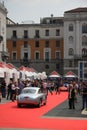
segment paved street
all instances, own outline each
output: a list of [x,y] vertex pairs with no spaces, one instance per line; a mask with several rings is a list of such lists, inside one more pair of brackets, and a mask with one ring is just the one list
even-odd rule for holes
[[77,119],[75,118],[80,119],[87,119],[87,111],[85,109],[82,111],[81,112],[82,104],[82,98],[79,94],[78,96],[77,103],[75,105],[75,109],[68,109],[68,100],[64,101],[64,102],[57,106],[53,109],[44,115],[45,117],[46,119],[46,117],[53,118],[71,118],[75,119],[73,118]]

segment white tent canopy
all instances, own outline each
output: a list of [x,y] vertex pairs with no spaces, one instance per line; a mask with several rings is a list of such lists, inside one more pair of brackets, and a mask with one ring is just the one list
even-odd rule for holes
[[71,71],[67,72],[64,76],[66,78],[77,78],[78,76]]
[[60,78],[61,77],[60,74],[55,71],[51,72],[51,74],[49,76],[49,78]]

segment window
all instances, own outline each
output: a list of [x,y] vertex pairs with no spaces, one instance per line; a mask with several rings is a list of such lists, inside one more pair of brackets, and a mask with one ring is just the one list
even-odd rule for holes
[[12,52],[14,53],[12,54],[13,60],[16,60],[16,52]]
[[87,33],[87,24],[83,24],[82,27],[82,33]]
[[84,65],[84,67],[87,67],[87,62],[85,62]]
[[59,48],[60,46],[60,40],[56,40],[56,47]]
[[82,51],[82,56],[87,56],[87,49],[83,48]]
[[60,36],[60,30],[58,28],[56,31],[56,36]]
[[83,45],[87,46],[87,37],[85,36],[83,36],[82,39],[82,45],[85,46]]
[[45,30],[45,36],[49,36],[49,30]]
[[72,44],[73,42],[73,37],[71,35],[69,38],[69,43]]
[[74,55],[74,51],[71,47],[69,50],[69,54],[70,56]]
[[13,37],[16,38],[17,38],[17,34],[16,30],[13,30]]
[[69,31],[73,31],[73,24],[70,24],[69,27]]
[[35,43],[35,47],[39,47],[39,41],[36,41]]
[[38,38],[39,38],[39,30],[35,30],[35,37]]
[[39,52],[36,52],[35,55],[35,59],[38,60],[39,60],[40,55]]
[[13,41],[13,47],[16,47],[16,41]]
[[58,51],[56,51],[55,56],[56,59],[59,59],[60,57],[60,52]]
[[84,78],[87,78],[87,73],[85,73],[84,76]]
[[24,48],[28,48],[28,42],[26,41],[24,41]]
[[45,46],[45,47],[49,47],[49,41],[46,41]]
[[28,59],[28,52],[24,52],[24,61],[27,61]]
[[49,51],[46,51],[45,54],[45,60],[48,61],[49,61]]
[[28,38],[28,31],[26,30],[24,30],[24,38]]

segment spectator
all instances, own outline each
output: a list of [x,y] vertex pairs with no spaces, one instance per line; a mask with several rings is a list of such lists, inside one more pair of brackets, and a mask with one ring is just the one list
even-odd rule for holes
[[1,89],[2,97],[5,98],[6,96],[6,84],[4,79],[1,84]]
[[12,88],[11,90],[12,85],[12,81],[11,80],[7,87],[7,98],[6,99],[8,100],[9,96],[11,101],[11,92]]
[[12,88],[12,97],[11,95],[12,98],[13,103],[14,102],[16,95],[16,87],[14,81],[12,84],[11,90]]
[[81,91],[82,97],[82,111],[85,107],[87,112],[87,84],[85,83],[83,83],[82,86],[82,93]]
[[51,94],[52,95],[53,95],[51,87],[51,82],[49,81],[47,81],[47,85],[46,90],[47,88],[47,93],[48,95],[48,90]]
[[73,84],[70,84],[69,87],[68,95],[69,103],[69,109],[75,109],[75,100],[76,96],[75,89],[73,86]]
[[60,94],[60,83],[61,82],[57,81],[55,83],[55,88],[56,94]]

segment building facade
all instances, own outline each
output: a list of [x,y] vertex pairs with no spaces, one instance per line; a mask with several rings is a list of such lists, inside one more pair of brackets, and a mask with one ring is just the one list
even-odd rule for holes
[[0,61],[4,60],[5,61],[8,55],[7,54],[6,41],[6,20],[7,14],[7,10],[2,2],[1,4],[0,2]]
[[46,71],[48,74],[54,70],[58,72],[62,75],[63,75],[69,71],[73,71],[80,79],[86,79],[87,77],[87,8],[78,8],[64,12],[64,17],[53,17],[53,15],[50,16],[52,17],[48,17],[41,19],[40,20],[40,24],[33,24],[35,23],[29,24],[17,24],[7,25],[7,46],[9,54],[9,61],[13,63],[14,65],[18,66],[22,65],[26,66],[30,66],[34,67],[37,71]]
[[63,55],[64,49],[63,51],[64,46],[63,39],[63,18],[55,17],[51,16],[51,17],[41,19],[40,24],[8,24],[7,27],[7,46],[9,54],[9,59],[8,61],[12,63],[18,67],[22,65],[26,66],[30,66],[34,68],[38,71],[46,71],[47,73],[47,74],[53,71],[54,70],[58,71],[59,73],[63,73],[63,64],[61,64],[63,59]]
[[87,78],[87,67],[86,69],[87,65],[87,8],[78,8],[68,11],[67,10],[64,14],[64,72],[66,72],[70,70],[71,70],[77,74],[80,79],[83,79]]

